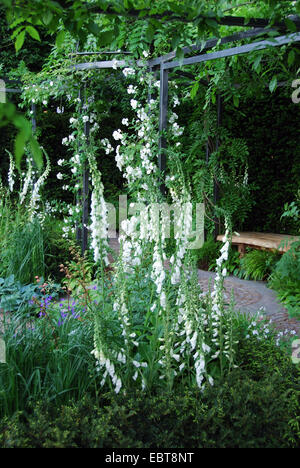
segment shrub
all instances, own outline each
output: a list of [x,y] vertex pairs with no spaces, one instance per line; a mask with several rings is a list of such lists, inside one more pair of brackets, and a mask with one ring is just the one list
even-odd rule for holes
[[80,401],[75,401],[60,406],[53,402],[42,401],[31,405],[27,412],[17,412],[10,418],[4,418],[0,423],[0,447],[10,447],[57,448],[61,447],[100,448],[159,448],[163,447],[176,448],[286,448],[299,447],[300,440],[299,419],[299,371],[291,362],[290,357],[271,342],[259,341],[255,337],[241,342],[239,358],[241,367],[232,371],[218,386],[207,387],[203,393],[194,388],[168,393],[148,395],[135,392],[124,394],[105,393],[96,398],[87,395]]
[[290,315],[300,318],[299,306],[300,300],[300,240],[292,243],[290,248],[280,259],[270,277],[269,283],[270,287],[276,290],[281,301],[287,309]]

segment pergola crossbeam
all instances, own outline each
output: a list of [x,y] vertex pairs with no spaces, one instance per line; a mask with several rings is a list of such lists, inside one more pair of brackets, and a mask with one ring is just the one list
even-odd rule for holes
[[184,65],[190,65],[194,64],[213,60],[248,53],[257,50],[262,50],[268,47],[273,47],[280,46],[294,42],[300,41],[300,33],[295,33],[286,36],[282,36],[272,39],[265,40],[263,41],[259,41],[249,44],[226,49],[219,51],[200,55],[192,57],[165,63],[162,63],[162,67],[165,69],[171,69],[176,67],[180,67]]
[[[218,45],[222,45],[228,43],[251,38],[256,37],[260,35],[267,34],[272,32],[276,32],[276,29],[266,28],[255,28],[244,31],[220,38],[213,38],[208,40],[202,44],[194,44],[190,46],[183,47],[182,50],[184,54],[189,54],[199,50],[202,51],[208,50]],[[149,66],[159,66],[163,62],[167,62],[172,59],[176,57],[176,50],[157,58],[148,61]]]

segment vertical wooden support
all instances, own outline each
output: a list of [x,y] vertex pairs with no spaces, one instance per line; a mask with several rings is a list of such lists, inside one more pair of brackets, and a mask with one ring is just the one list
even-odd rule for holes
[[[218,151],[220,144],[220,140],[219,131],[222,124],[222,120],[223,104],[222,98],[220,94],[218,94],[217,97],[217,135],[216,140],[215,151]],[[219,197],[219,192],[218,183],[215,179],[214,182],[214,190],[213,194],[214,198],[214,204],[216,205],[218,201]],[[215,239],[216,239],[219,233],[219,222],[217,216],[215,219],[215,227],[214,231]]]
[[36,104],[32,103],[31,107],[32,115],[31,121],[32,127],[32,132],[33,134],[36,130]]
[[[76,222],[76,240],[79,246],[82,242],[82,231],[81,222],[80,224],[77,220]],[[79,206],[80,206],[82,195],[82,193],[80,189],[77,194],[76,201],[76,205]],[[80,88],[78,96],[78,97],[82,102],[83,97],[83,93],[81,88]],[[80,180],[78,180],[79,185],[80,184]]]
[[[148,89],[148,104],[149,104],[152,98],[153,98],[151,92],[151,82]],[[149,67],[148,72],[152,74],[153,76],[153,68],[151,67]],[[151,80],[152,82],[152,79]]]
[[[37,104],[33,103],[31,105],[31,116],[32,114],[31,121],[32,133],[33,135],[36,131],[37,124],[36,117],[36,105]],[[34,170],[34,173],[32,181],[34,185],[35,184],[37,180],[37,167],[36,163],[33,158],[32,161],[33,166]]]
[[[89,172],[88,163],[86,160],[84,163],[82,185],[83,183],[82,198],[82,251],[83,255],[87,249],[88,243],[88,230],[87,228],[89,220]],[[90,123],[85,121],[84,126],[84,133],[88,143],[90,131]]]
[[[87,250],[88,242],[88,230],[87,228],[89,220],[89,171],[87,161],[84,162],[82,177],[82,190],[78,191],[77,202],[78,207],[81,203],[82,211],[82,216],[81,223],[76,222],[76,238],[77,242],[81,247],[82,255]],[[84,126],[84,134],[88,142],[90,131],[90,123],[85,121]],[[85,98],[85,87],[83,90],[82,87],[79,91],[79,99],[83,102]],[[81,105],[81,112],[83,112],[85,107],[84,105]]]
[[[167,129],[168,99],[168,70],[165,70],[162,62],[160,69],[160,103],[159,126],[160,137],[159,140],[159,150],[158,163],[160,172],[161,172],[163,176],[166,168],[166,133]],[[166,191],[165,183],[162,183],[160,188],[162,195],[165,195]]]

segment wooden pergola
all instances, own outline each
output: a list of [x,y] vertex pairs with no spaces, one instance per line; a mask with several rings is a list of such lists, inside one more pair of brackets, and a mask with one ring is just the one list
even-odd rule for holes
[[[228,57],[236,56],[271,47],[278,47],[288,44],[300,42],[300,17],[296,16],[288,17],[294,23],[296,32],[288,33],[286,23],[281,23],[270,26],[268,19],[251,19],[246,21],[245,18],[228,16],[216,20],[220,24],[243,27],[246,22],[249,29],[221,38],[211,38],[204,42],[183,48],[184,57],[180,60],[176,58],[176,51],[147,61],[148,72],[159,73],[160,89],[159,128],[160,135],[158,145],[158,165],[161,172],[166,170],[166,150],[167,146],[166,135],[168,123],[168,89],[169,71],[178,68]],[[81,243],[83,253],[87,248],[88,242],[88,233],[87,228],[89,216],[89,172],[86,166],[83,171],[82,212],[82,230],[77,230],[77,238]],[[128,66],[128,61],[122,60],[107,60],[79,63],[72,66],[74,70],[110,69]],[[128,54],[128,52],[76,52],[75,56],[88,55]],[[218,126],[222,122],[222,100],[220,94],[217,99],[217,106]],[[32,127],[36,129],[36,113],[35,104],[32,104]],[[233,46],[219,51],[211,52],[214,47],[231,43]],[[235,46],[234,43],[246,39],[254,39],[251,43]],[[89,123],[85,123],[85,136],[89,139]],[[21,89],[7,88],[5,92],[21,92]],[[145,61],[137,61],[134,65],[145,66]],[[214,199],[217,200],[217,187],[215,183],[214,194]],[[262,36],[267,36],[272,33],[272,38],[261,39]],[[165,188],[163,184],[160,191],[165,195]],[[207,146],[207,159],[209,156],[209,151]],[[83,89],[79,92],[82,96]],[[199,55],[193,55],[199,51]]]

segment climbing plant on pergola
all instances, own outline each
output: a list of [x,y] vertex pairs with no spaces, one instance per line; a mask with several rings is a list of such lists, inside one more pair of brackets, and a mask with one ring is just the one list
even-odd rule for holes
[[[288,31],[285,23],[276,24],[270,29],[267,19],[254,19],[248,21],[249,29],[218,39],[212,38],[182,49],[182,57],[176,57],[176,52],[172,52],[162,56],[148,60],[147,65],[149,72],[159,75],[160,87],[160,96],[159,119],[158,166],[163,174],[166,168],[166,157],[167,143],[166,134],[168,123],[167,117],[168,111],[168,88],[169,72],[178,68],[183,75],[182,68],[187,66],[244,54],[254,51],[296,43],[300,42],[300,18],[295,16],[288,19],[294,23],[295,32]],[[82,251],[86,251],[88,238],[87,229],[89,214],[89,174],[87,166],[83,171],[82,210],[82,226],[81,241]],[[128,60],[105,60],[73,64],[72,69],[79,71],[98,69],[109,69],[128,65]],[[219,22],[228,26],[244,26],[245,18],[228,16],[223,18]],[[217,103],[217,124],[221,125],[222,115],[222,99],[218,94]],[[235,42],[245,39],[255,39],[251,43],[235,46]],[[233,46],[222,50],[210,52],[213,48],[233,43]],[[32,108],[32,124],[34,130],[36,126],[35,107],[33,103]],[[86,137],[89,138],[89,123],[87,122],[84,129]],[[146,63],[138,60],[134,63],[138,67]],[[214,194],[215,202],[217,199],[217,186],[215,183]],[[6,92],[18,92],[21,90],[7,88]],[[257,40],[258,37],[266,36],[273,35],[262,40]],[[76,55],[89,55],[85,52],[77,52]],[[165,195],[165,188],[162,183],[161,191]],[[103,54],[107,55],[107,52],[98,52],[99,55]],[[90,54],[95,55],[95,51]]]
[[[158,157],[158,164],[160,171],[164,172],[166,168],[166,149],[167,145],[166,134],[168,122],[167,118],[168,110],[168,83],[169,71],[177,68],[181,68],[186,66],[232,56],[244,54],[253,51],[265,49],[269,47],[279,47],[283,45],[300,41],[300,32],[296,32],[292,34],[287,34],[279,35],[271,39],[259,40],[245,45],[227,48],[223,50],[215,52],[210,52],[211,49],[218,45],[229,44],[243,39],[254,38],[270,32],[270,28],[261,27],[257,27],[225,37],[221,39],[209,39],[203,44],[186,47],[182,50],[186,56],[180,60],[176,58],[176,53],[172,52],[157,58],[148,61],[149,72],[159,72],[160,88],[160,96],[159,129],[160,135],[158,144],[159,148]],[[105,68],[121,67],[128,63],[123,60],[117,61],[96,61],[89,63],[82,63],[74,65],[75,70],[107,69]],[[88,216],[88,207],[87,203],[88,197],[88,177],[85,172],[83,184],[83,217],[82,224],[87,226]],[[222,113],[222,100],[218,95],[217,104],[218,125],[221,125]],[[87,245],[87,232],[85,228],[85,232],[83,236],[82,249],[85,250]],[[234,25],[241,20],[239,18],[231,18],[230,25]],[[294,20],[298,30],[300,30],[300,23],[298,18]],[[217,187],[215,183],[214,196],[216,202],[217,194]],[[200,55],[188,56],[198,51],[201,51]],[[160,189],[164,195],[165,188],[163,184]],[[264,19],[260,24],[267,23]],[[85,128],[88,136],[88,127]],[[284,29],[283,24],[280,29]]]

